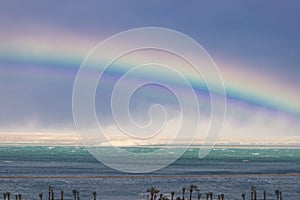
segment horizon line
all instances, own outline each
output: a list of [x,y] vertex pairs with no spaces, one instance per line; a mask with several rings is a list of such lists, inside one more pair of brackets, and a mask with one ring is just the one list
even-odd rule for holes
[[[215,144],[213,148],[256,148],[254,147],[261,148],[300,148],[300,143],[291,143],[269,144],[230,144],[218,143],[220,144]],[[62,143],[44,143],[22,142],[18,142],[14,143],[6,142],[0,142],[0,147],[7,146],[37,146],[52,147],[50,146],[59,147],[86,147],[86,146],[82,144]],[[111,146],[101,145],[87,146],[90,147],[101,147],[106,148],[110,147],[125,148],[157,148],[164,147],[164,145],[160,144],[155,145],[151,144],[147,145],[138,145],[116,146]],[[193,144],[188,147],[189,148],[200,148],[211,147],[211,144]],[[175,144],[177,145],[172,145],[168,146],[168,148],[170,147],[175,148],[186,147],[186,145],[184,144]]]

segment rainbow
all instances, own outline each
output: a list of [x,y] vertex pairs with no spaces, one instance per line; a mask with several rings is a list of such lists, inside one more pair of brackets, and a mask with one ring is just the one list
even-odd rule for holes
[[[44,37],[20,38],[17,42],[13,43],[6,41],[1,41],[0,54],[0,64],[3,71],[9,70],[15,74],[15,78],[19,78],[26,74],[29,76],[38,76],[46,73],[48,77],[63,76],[61,75],[73,77],[88,53],[98,42],[84,39],[82,36],[75,37],[71,37],[62,44],[53,38],[42,36]],[[286,113],[292,116],[300,117],[300,96],[294,92],[291,88],[283,86],[270,78],[254,72],[246,73],[236,68],[224,68],[220,69],[223,76],[228,101],[229,100],[242,101],[248,104]],[[122,66],[119,71],[117,70],[113,73],[121,73],[122,68],[131,68],[130,61]],[[195,74],[191,71],[186,72],[191,80],[196,79]],[[38,66],[31,68],[26,66]],[[232,64],[228,63],[225,65],[229,66]],[[144,59],[139,57],[138,59]],[[67,38],[68,36],[63,36]],[[199,87],[203,89],[204,87]]]

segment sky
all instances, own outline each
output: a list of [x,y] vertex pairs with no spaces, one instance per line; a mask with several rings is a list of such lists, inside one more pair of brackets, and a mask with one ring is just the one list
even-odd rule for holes
[[[227,105],[227,112],[221,137],[219,143],[300,143],[300,63],[300,41],[299,10],[300,2],[294,1],[233,1],[139,1],[135,0],[125,1],[66,1],[62,3],[30,1],[0,2],[0,142],[54,142],[65,141],[67,136],[72,140],[77,137],[72,111],[72,94],[75,78],[80,66],[90,51],[98,44],[114,34],[134,28],[149,27],[161,27],[178,31],[192,38],[203,46],[218,67],[225,86]],[[168,113],[167,123],[161,136],[139,141],[124,135],[112,118],[112,112],[109,108],[113,85],[131,65],[146,61],[148,57],[162,58],[171,65],[175,63],[171,55],[161,52],[153,52],[149,50],[130,55],[114,63],[99,83],[95,97],[97,116],[110,140],[119,145],[134,144],[153,144],[173,138],[175,130],[180,121],[180,111],[178,102],[167,88],[152,84],[137,90],[129,104],[133,120],[142,125],[149,123],[148,109],[155,104],[161,104]],[[209,94],[206,87],[194,90],[200,100],[201,118],[199,141],[205,137],[205,131],[210,124]],[[146,74],[139,74],[121,85],[125,91],[132,84],[150,78],[166,81],[167,76],[161,76],[159,70]],[[185,95],[186,89],[181,87],[176,79],[171,78],[169,83],[179,90],[181,95]],[[126,122],[126,116],[120,116],[124,128],[132,131],[132,124]],[[162,114],[159,110],[153,114],[153,121],[161,121]],[[183,117],[192,124],[194,116],[188,115]],[[107,56],[116,48],[112,46],[103,57]],[[195,74],[191,71],[186,72],[191,79]],[[154,129],[162,125],[161,123],[154,123]]]

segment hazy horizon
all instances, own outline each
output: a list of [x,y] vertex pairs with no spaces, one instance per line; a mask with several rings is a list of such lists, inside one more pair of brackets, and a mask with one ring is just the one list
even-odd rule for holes
[[[59,136],[51,134],[39,133],[31,134],[33,133],[9,133],[3,134],[3,132],[0,136],[0,145],[10,145],[14,144],[19,145],[42,145],[49,146],[53,145],[60,146],[84,146],[81,141],[79,137],[76,133],[71,134],[59,135]],[[298,137],[291,137],[287,138],[281,137],[273,138],[259,137],[251,140],[251,138],[220,138],[215,145],[218,146],[271,146],[286,147],[290,146],[295,147],[300,147],[300,136]],[[135,141],[125,141],[120,139],[118,140],[111,140],[110,142],[115,145],[123,147],[140,146],[162,146],[168,143],[168,139],[164,139],[157,143],[148,143],[146,142],[142,143],[137,140]],[[202,138],[195,141],[191,146],[201,146],[205,147],[204,138]],[[105,143],[101,143],[96,146],[110,146]],[[179,146],[187,144],[183,140],[181,145],[179,144],[174,146]]]

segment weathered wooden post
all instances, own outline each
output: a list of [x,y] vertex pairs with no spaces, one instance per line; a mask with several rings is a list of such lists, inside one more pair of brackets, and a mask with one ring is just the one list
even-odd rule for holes
[[213,192],[211,192],[209,193],[210,197],[210,200],[212,200],[213,196]]
[[39,196],[40,200],[42,200],[43,196],[43,193],[40,193]]
[[10,200],[10,192],[7,192],[7,194],[8,200]]
[[221,195],[221,199],[224,200],[224,196],[226,195],[222,194]]
[[209,200],[209,193],[206,193],[206,200]]
[[64,200],[64,192],[65,191],[61,190],[61,200]]
[[18,195],[15,195],[16,200],[18,200]]
[[255,188],[254,193],[254,200],[257,200],[257,193]]
[[80,200],[79,191],[77,191],[77,200]]
[[263,191],[264,199],[265,200],[266,200],[266,191]]
[[93,199],[96,200],[96,192],[97,191],[93,192]]
[[219,194],[218,196],[218,200],[221,200],[221,196]]
[[48,192],[48,200],[50,200],[51,196],[50,198],[51,194],[50,186],[49,185]]
[[254,191],[256,190],[255,186],[251,186],[251,200],[253,200],[254,196]]
[[74,196],[74,200],[77,200],[76,196],[77,194],[77,190],[72,190],[73,196]]
[[7,192],[3,193],[3,199],[6,200],[7,193],[5,193]]
[[280,200],[282,200],[282,191],[279,192],[280,198]]
[[276,199],[279,200],[279,190],[277,189],[276,191],[275,189]]
[[20,194],[18,194],[18,199],[21,200],[22,199],[22,195]]
[[52,186],[49,186],[48,189],[48,200],[50,200],[51,196],[50,198],[51,194]]
[[52,187],[51,194],[51,200],[54,200],[54,191]]

